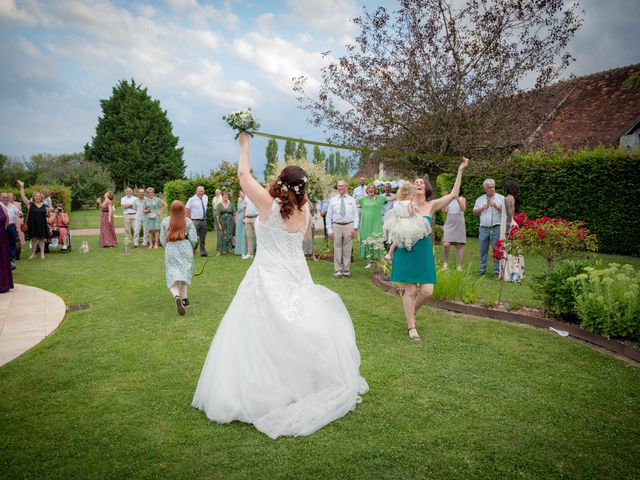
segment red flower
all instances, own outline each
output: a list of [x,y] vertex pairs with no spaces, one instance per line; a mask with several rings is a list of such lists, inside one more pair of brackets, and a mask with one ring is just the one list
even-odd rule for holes
[[518,226],[512,226],[509,234],[508,237],[509,240],[515,239],[519,231],[520,230]]
[[505,258],[505,255],[506,247],[504,244],[503,240],[499,240],[494,244],[493,251],[493,258],[496,260],[500,260]]
[[520,226],[527,220],[529,219],[524,211],[520,211],[522,212],[517,213],[513,218],[516,223]]
[[538,235],[540,239],[540,240],[544,239],[545,235],[545,231],[543,229],[539,229],[538,231]]

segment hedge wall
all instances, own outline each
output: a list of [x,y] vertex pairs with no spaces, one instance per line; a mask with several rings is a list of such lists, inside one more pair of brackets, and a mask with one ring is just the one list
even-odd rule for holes
[[486,177],[495,178],[498,193],[504,193],[503,185],[508,178],[516,179],[520,188],[522,207],[529,217],[536,218],[545,215],[552,217],[562,217],[568,220],[585,220],[589,229],[597,236],[599,252],[640,256],[640,155],[609,148],[598,148],[574,152],[554,151],[511,155],[506,170],[487,171],[482,177],[464,177],[463,182],[467,204],[466,218],[468,236],[478,236],[478,218],[472,215],[474,200],[484,193],[482,182]]

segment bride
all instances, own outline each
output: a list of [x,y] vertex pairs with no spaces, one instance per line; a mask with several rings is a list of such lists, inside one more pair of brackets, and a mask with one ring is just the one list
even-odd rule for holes
[[286,166],[267,191],[251,176],[249,160],[249,134],[241,133],[239,139],[241,149],[238,171],[241,188],[260,210],[256,225],[257,253],[215,334],[202,370],[192,405],[205,412],[207,417],[219,423],[227,423],[235,420],[250,423],[273,439],[285,435],[308,435],[353,410],[369,386],[359,373],[360,357],[350,316],[338,295],[322,286],[313,283],[302,249],[302,241],[310,227],[310,212],[305,197],[308,179],[304,170],[297,166]]

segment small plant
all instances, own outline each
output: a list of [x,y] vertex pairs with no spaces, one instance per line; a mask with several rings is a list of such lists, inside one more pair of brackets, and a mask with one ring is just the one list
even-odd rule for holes
[[434,290],[433,297],[434,299],[446,301],[451,300],[461,300],[464,304],[476,302],[477,297],[477,289],[479,281],[473,278],[469,271],[463,272],[450,269],[444,270],[440,268],[437,272],[437,281]]
[[575,283],[568,280],[571,278],[585,272],[585,268],[590,264],[584,261],[576,261],[567,260],[560,262],[554,269],[548,269],[543,273],[536,277],[532,288],[536,295],[543,303],[544,309],[546,313],[558,319],[574,323],[580,322],[575,305]]
[[496,305],[496,301],[494,300],[488,299],[484,299],[486,300],[482,300],[480,305],[484,308],[494,308]]
[[585,272],[569,279],[574,284],[575,308],[581,320],[581,326],[588,330],[608,336],[620,337],[632,340],[640,340],[640,274],[630,265],[621,266],[612,262],[607,268],[601,269],[586,267]]
[[507,306],[507,311],[512,312],[520,310],[523,308],[523,304],[520,302],[510,302]]
[[537,254],[543,257],[549,265],[553,265],[558,261],[566,257],[573,251],[579,250],[597,252],[596,237],[584,226],[584,222],[576,221],[570,222],[562,218],[551,218],[544,216],[534,220],[528,218],[524,212],[520,212],[514,218],[518,226],[513,226],[508,237],[509,252],[514,254],[529,253]]

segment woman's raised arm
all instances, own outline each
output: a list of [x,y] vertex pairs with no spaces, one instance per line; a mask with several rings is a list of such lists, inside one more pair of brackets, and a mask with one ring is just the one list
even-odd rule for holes
[[256,206],[260,212],[270,212],[273,201],[273,199],[267,190],[258,183],[252,176],[249,160],[249,152],[250,136],[246,133],[240,133],[239,137],[240,149],[240,158],[238,164],[238,175],[241,188],[244,192]]

